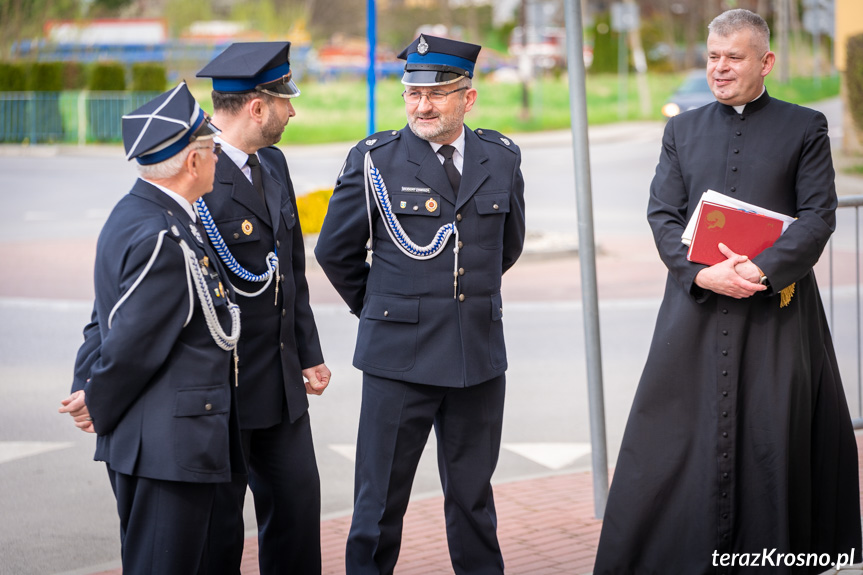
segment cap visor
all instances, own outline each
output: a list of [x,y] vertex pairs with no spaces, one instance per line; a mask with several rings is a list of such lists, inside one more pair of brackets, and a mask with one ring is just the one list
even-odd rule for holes
[[276,97],[287,98],[292,98],[300,95],[300,90],[292,79],[279,78],[277,80],[257,86],[255,90],[269,94]]
[[432,70],[417,70],[413,71],[405,71],[401,81],[403,85],[420,86],[433,86],[450,84],[457,81],[466,76],[452,72],[447,72]]
[[210,118],[206,117],[205,119],[192,135],[190,141],[213,138],[222,132],[214,125],[210,122]]

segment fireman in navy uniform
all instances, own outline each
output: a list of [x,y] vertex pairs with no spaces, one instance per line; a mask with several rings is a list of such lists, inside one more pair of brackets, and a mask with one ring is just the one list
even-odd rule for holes
[[[254,497],[259,536],[259,569],[265,575],[292,573],[312,574],[321,572],[320,527],[320,482],[312,440],[307,394],[322,394],[331,376],[324,362],[316,326],[309,302],[309,291],[305,273],[305,251],[293,187],[284,154],[275,147],[294,112],[291,99],[300,93],[292,78],[289,59],[290,42],[233,43],[197,74],[213,79],[214,122],[223,129],[218,139],[223,147],[223,159],[217,167],[213,192],[199,205],[209,237],[229,270],[229,281],[235,288],[245,324],[239,346],[241,381],[237,391],[244,452],[249,468],[248,482]],[[237,476],[232,490],[219,493],[220,527],[210,544],[212,573],[239,574],[244,536],[242,512],[247,483],[245,476]]]
[[[398,56],[406,61],[403,83],[408,127],[377,133],[358,143],[350,152],[331,199],[315,253],[326,275],[360,322],[353,365],[364,372],[356,461],[354,513],[346,550],[347,573],[392,573],[398,558],[403,519],[418,462],[432,426],[437,436],[439,469],[443,486],[450,557],[456,573],[503,573],[503,562],[496,534],[497,521],[490,481],[499,456],[507,363],[502,322],[501,275],[513,265],[522,251],[525,229],[520,149],[508,138],[492,130],[469,130],[462,121],[478,97],[471,81],[480,46],[422,34]],[[371,235],[371,264],[367,265],[366,245]]]
[[120,517],[123,574],[191,574],[208,572],[206,548],[217,486],[244,472],[234,394],[234,352],[239,335],[239,309],[230,300],[226,275],[204,238],[191,203],[211,190],[219,148],[212,139],[217,133],[183,83],[123,118],[123,136],[128,159],[138,160],[140,178],[112,211],[96,244],[94,321],[85,329],[86,339],[79,352],[73,393],[59,410],[72,414],[79,429],[98,434],[95,459],[106,462]]

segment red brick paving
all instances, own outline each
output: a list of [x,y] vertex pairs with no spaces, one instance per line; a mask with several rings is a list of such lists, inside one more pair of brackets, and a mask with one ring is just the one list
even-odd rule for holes
[[[579,575],[591,572],[602,522],[593,517],[593,498],[592,477],[589,472],[556,475],[495,485],[495,498],[499,520],[498,533],[507,573],[511,575]],[[396,569],[398,575],[452,575],[446,544],[442,497],[411,501],[405,518],[402,549]],[[322,521],[323,575],[344,575],[344,548],[351,518],[346,516]],[[241,575],[258,575],[256,537],[246,538]],[[863,477],[863,434],[857,434],[858,458]],[[120,575],[120,568],[92,575]]]

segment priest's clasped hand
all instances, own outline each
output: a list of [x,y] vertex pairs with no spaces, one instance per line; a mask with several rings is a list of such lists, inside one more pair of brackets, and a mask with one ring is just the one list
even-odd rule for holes
[[757,266],[751,262],[747,256],[735,253],[723,243],[719,243],[718,248],[727,259],[712,266],[702,270],[695,276],[695,283],[700,287],[718,294],[740,299],[747,298],[760,291],[768,288],[760,283],[761,272]]

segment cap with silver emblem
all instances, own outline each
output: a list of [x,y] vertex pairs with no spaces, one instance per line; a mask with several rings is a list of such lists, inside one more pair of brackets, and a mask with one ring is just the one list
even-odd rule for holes
[[476,61],[482,46],[444,38],[436,37],[422,34],[400,53],[398,58],[406,61],[402,84],[416,86],[430,86],[450,84],[464,77],[472,78]]

